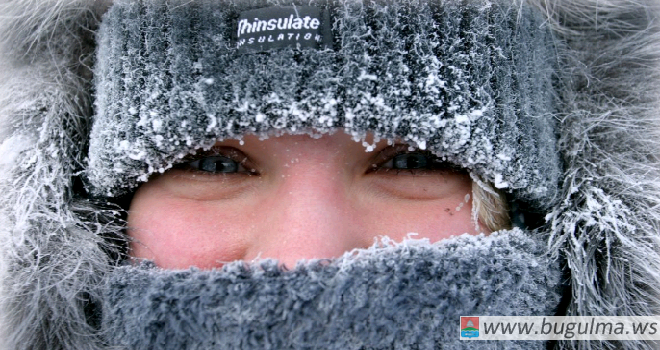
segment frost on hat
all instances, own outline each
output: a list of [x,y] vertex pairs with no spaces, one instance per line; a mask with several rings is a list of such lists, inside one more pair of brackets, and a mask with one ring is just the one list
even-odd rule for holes
[[289,1],[201,1],[179,6],[174,1],[118,1],[106,15],[99,32],[97,64],[95,68],[96,114],[91,135],[88,174],[93,194],[115,197],[129,192],[153,173],[163,172],[192,151],[213,145],[218,139],[233,139],[249,134],[330,132],[339,129],[363,140],[371,132],[379,139],[396,139],[433,152],[539,208],[548,207],[556,194],[560,170],[553,119],[556,108],[553,80],[556,58],[549,32],[533,8],[495,1],[406,1],[380,0],[372,2],[307,0],[304,7]]

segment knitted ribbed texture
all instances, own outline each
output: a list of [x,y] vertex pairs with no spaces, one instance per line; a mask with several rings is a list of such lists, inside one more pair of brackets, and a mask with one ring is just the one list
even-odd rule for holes
[[556,194],[560,170],[552,116],[556,111],[552,80],[556,65],[552,41],[542,21],[531,9],[488,1],[452,1],[432,2],[379,0],[374,2],[313,0],[305,3],[330,12],[334,48],[326,50],[283,48],[264,53],[242,54],[236,51],[233,41],[240,11],[277,5],[278,1],[244,1],[201,1],[179,6],[177,2],[118,1],[106,15],[101,25],[96,71],[97,110],[91,137],[88,176],[95,194],[115,197],[133,189],[151,174],[164,171],[190,152],[213,145],[217,139],[238,138],[247,134],[327,132],[339,128],[362,140],[368,132],[380,138],[395,139],[428,149],[500,187],[513,191],[516,197],[540,208],[548,207]]
[[105,301],[103,326],[111,345],[135,350],[144,349],[324,349],[328,350],[375,349],[500,349],[515,350],[546,349],[546,341],[460,341],[459,336],[460,316],[477,315],[553,315],[560,300],[560,276],[558,264],[544,255],[543,245],[521,231],[515,230],[486,236],[460,236],[433,245],[424,240],[408,240],[398,244],[386,242],[380,246],[348,253],[338,260],[303,263],[290,271],[282,271],[273,260],[255,264],[236,262],[214,271],[167,271],[146,265],[120,268],[110,277]]

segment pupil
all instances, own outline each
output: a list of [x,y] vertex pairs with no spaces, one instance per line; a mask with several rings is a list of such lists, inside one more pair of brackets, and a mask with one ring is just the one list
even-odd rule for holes
[[233,160],[223,157],[211,157],[203,159],[200,163],[200,169],[204,171],[218,173],[232,173],[238,170],[237,164]]
[[394,168],[399,169],[416,169],[425,168],[427,165],[427,161],[426,157],[420,154],[404,154],[395,157],[394,162]]

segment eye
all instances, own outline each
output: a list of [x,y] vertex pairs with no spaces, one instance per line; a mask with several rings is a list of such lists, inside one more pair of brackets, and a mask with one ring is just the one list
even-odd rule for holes
[[209,175],[220,174],[256,174],[254,167],[249,166],[250,162],[245,154],[233,148],[217,147],[201,154],[188,157],[189,161],[185,161],[174,166],[175,169],[187,170]]
[[375,191],[380,195],[393,198],[417,201],[424,200],[434,200],[450,197],[471,187],[471,179],[467,171],[446,161],[429,151],[412,149],[406,144],[397,144],[385,148],[373,156],[365,177],[369,182],[369,188]]
[[216,173],[234,173],[238,172],[241,165],[237,162],[229,158],[222,156],[212,156],[199,159],[188,163],[188,166],[192,169],[201,171],[205,172]]
[[391,164],[392,169],[422,169],[427,167],[429,163],[426,155],[418,153],[409,153],[405,154],[400,154],[394,157],[384,165],[388,166]]
[[394,145],[383,150],[376,156],[372,164],[369,172],[377,171],[382,172],[396,171],[396,174],[405,173],[415,174],[427,172],[449,171],[456,172],[462,171],[453,165],[442,160],[430,152],[426,151],[410,150],[408,145]]

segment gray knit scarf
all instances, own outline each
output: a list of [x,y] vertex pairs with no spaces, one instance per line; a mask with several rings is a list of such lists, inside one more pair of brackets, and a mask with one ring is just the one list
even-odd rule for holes
[[432,244],[425,240],[408,240],[395,244],[385,239],[370,248],[351,252],[336,260],[323,260],[300,263],[291,271],[284,271],[273,261],[229,263],[219,270],[207,271],[192,270],[182,271],[161,270],[150,264],[121,267],[109,278],[103,313],[103,328],[110,344],[129,349],[407,349],[545,349],[545,341],[459,341],[460,316],[497,315],[554,315],[561,296],[559,264],[546,256],[544,246],[528,233],[515,229],[484,236],[463,235]]

